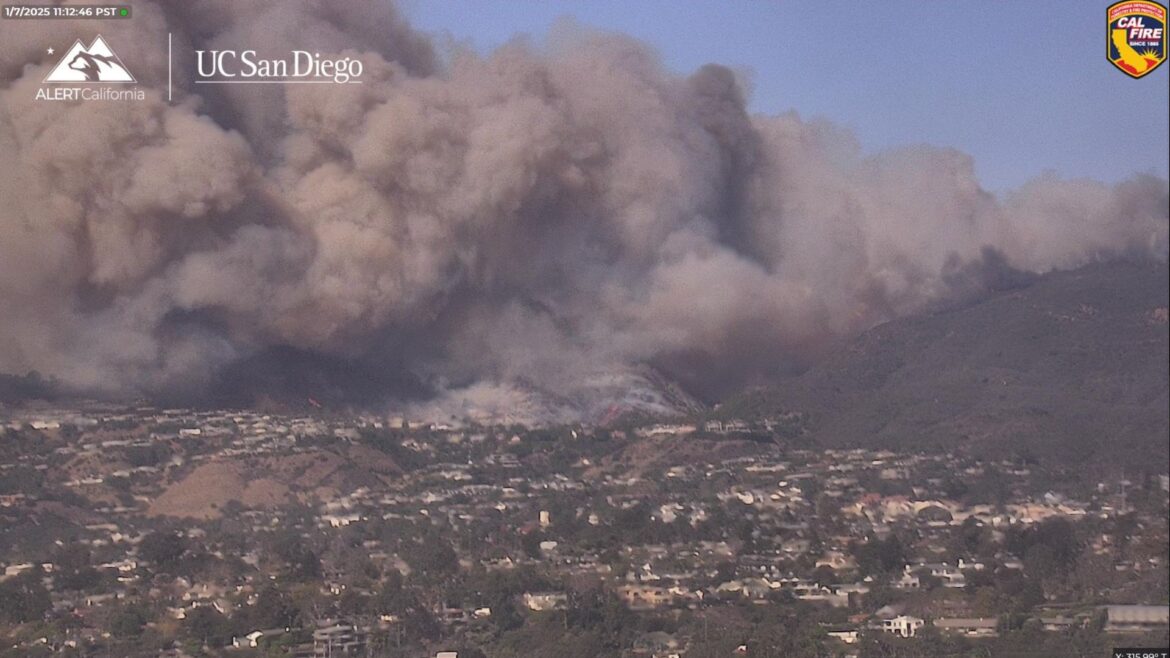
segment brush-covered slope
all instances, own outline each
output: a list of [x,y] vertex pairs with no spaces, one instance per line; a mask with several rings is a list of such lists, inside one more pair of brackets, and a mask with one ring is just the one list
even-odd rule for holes
[[964,446],[989,455],[1030,454],[1046,460],[1111,463],[1165,472],[1170,442],[1168,366],[1168,271],[1165,263],[1115,262],[1045,275],[1022,287],[999,292],[973,303],[881,324],[850,342],[807,372],[774,388],[753,390],[732,398],[719,408],[721,415],[763,416],[783,411],[804,411],[811,437],[821,445],[945,448]]

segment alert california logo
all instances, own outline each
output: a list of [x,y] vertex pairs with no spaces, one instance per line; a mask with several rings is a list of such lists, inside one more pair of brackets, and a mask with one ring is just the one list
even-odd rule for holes
[[[142,101],[146,99],[146,93],[137,87],[124,87],[121,83],[133,84],[137,81],[103,37],[97,34],[88,47],[79,39],[75,40],[45,77],[35,95],[35,100],[61,102],[95,101]],[[49,55],[56,54],[56,49],[51,45],[44,51]]]
[[1166,49],[1166,25],[1167,9],[1159,3],[1142,0],[1124,0],[1111,5],[1107,10],[1107,58],[1116,67],[1130,77],[1141,78],[1158,68],[1165,61]]

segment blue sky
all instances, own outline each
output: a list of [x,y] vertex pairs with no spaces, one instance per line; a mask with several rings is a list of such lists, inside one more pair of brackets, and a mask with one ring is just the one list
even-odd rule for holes
[[866,151],[919,143],[956,147],[973,155],[983,186],[1001,193],[1042,172],[1115,181],[1140,171],[1166,177],[1170,144],[1170,63],[1137,81],[1120,73],[1105,58],[1105,1],[812,2],[674,0],[405,0],[401,8],[417,29],[488,52],[521,33],[540,43],[555,22],[569,16],[581,25],[629,34],[655,46],[669,69],[684,74],[710,61],[753,72],[752,111],[771,114],[795,110],[805,117],[822,116],[854,130]]

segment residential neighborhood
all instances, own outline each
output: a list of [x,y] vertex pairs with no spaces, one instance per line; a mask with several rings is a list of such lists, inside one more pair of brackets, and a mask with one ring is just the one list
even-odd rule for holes
[[369,416],[353,417],[91,405],[85,408],[24,410],[3,419],[0,512],[4,541],[1,621],[7,656],[528,656],[551,637],[577,637],[580,655],[665,656],[781,655],[785,647],[803,646],[827,656],[930,655],[941,646],[1001,648],[1028,641],[1055,648],[1167,637],[1167,479],[1161,473],[1090,482],[1025,458],[991,461],[964,454],[818,449],[779,435],[777,422],[644,423],[618,429],[574,426],[537,429]]

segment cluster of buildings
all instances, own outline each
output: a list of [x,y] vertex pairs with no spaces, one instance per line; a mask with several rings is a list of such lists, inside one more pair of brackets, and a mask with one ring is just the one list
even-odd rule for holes
[[[526,615],[553,613],[572,607],[575,584],[589,582],[642,615],[746,605],[804,605],[840,611],[827,633],[844,646],[868,632],[911,638],[927,627],[976,639],[997,635],[1004,611],[978,607],[972,593],[1013,572],[1027,575],[1028,556],[1013,553],[1012,538],[1056,519],[1073,525],[1086,539],[1083,551],[1103,558],[1120,581],[1167,569],[1165,554],[1142,553],[1107,530],[1113,520],[1137,515],[1150,531],[1165,533],[1165,508],[1149,519],[1131,500],[1136,487],[1166,497],[1167,478],[1143,484],[1122,479],[1069,488],[1032,466],[947,454],[904,454],[874,450],[814,450],[758,441],[774,424],[736,421],[656,425],[625,431],[581,427],[546,429],[412,424],[401,419],[97,407],[83,410],[36,411],[0,420],[0,443],[21,444],[0,466],[0,515],[9,529],[36,523],[45,530],[39,544],[14,542],[0,557],[4,580],[36,575],[48,590],[52,608],[43,614],[75,617],[64,636],[43,639],[66,647],[106,642],[110,632],[100,627],[103,607],[143,604],[182,624],[205,607],[226,619],[246,621],[262,590],[287,577],[288,565],[271,557],[271,537],[290,532],[315,564],[315,618],[302,611],[297,628],[234,627],[230,642],[242,650],[287,640],[289,656],[363,655],[372,642],[418,641],[435,650],[496,622],[492,606],[432,578],[418,548],[437,536],[454,557],[453,573],[536,573],[544,586],[512,593],[512,605]],[[247,464],[256,479],[285,477],[283,498],[179,519],[153,514],[151,504],[204,463]],[[1047,631],[1064,631],[1103,609],[1109,633],[1166,628],[1166,606],[1111,606],[1035,616]],[[412,639],[400,611],[346,608],[345,600],[372,600],[388,579],[405,582],[438,634]],[[218,567],[179,575],[142,555],[143,538],[162,531],[176,533],[187,551]],[[686,655],[686,633],[662,633],[637,639],[644,655]],[[62,576],[58,559],[68,546],[79,546],[91,559],[87,580]],[[370,449],[396,464],[395,472],[361,470]],[[707,452],[673,450],[671,442],[707,441]],[[325,462],[331,473],[307,480],[306,472]],[[276,468],[294,455],[304,459],[287,473]]]

